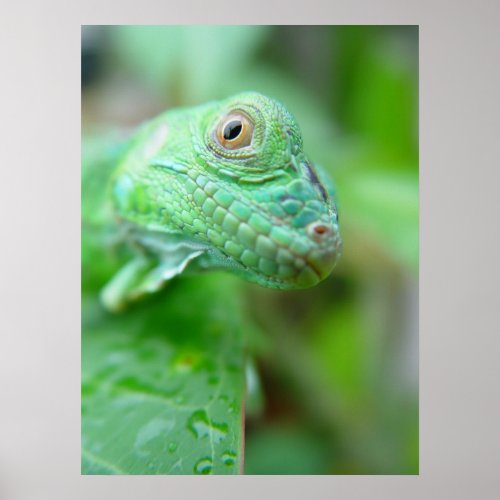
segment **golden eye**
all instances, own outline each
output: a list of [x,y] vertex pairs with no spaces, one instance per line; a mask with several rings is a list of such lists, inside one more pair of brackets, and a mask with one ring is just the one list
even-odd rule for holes
[[250,119],[244,114],[239,112],[237,113],[232,113],[224,118],[217,127],[216,134],[217,139],[220,145],[227,149],[234,150],[250,145],[252,141],[254,126]]

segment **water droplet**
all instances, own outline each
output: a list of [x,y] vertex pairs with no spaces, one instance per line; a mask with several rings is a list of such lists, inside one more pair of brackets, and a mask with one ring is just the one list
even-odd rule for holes
[[173,360],[173,366],[176,371],[180,373],[187,373],[191,372],[199,365],[201,358],[201,354],[193,351],[194,352],[185,352],[178,356]]
[[193,433],[196,438],[201,439],[207,437],[214,442],[217,443],[221,442],[227,434],[228,430],[228,425],[224,423],[216,423],[210,420],[206,411],[202,410],[198,410],[192,414],[188,421],[187,426],[189,430]]
[[210,474],[213,468],[213,463],[211,459],[207,457],[202,459],[201,459],[196,463],[194,467],[194,471],[196,474],[200,474],[205,475]]
[[170,453],[171,453],[175,452],[178,446],[178,444],[174,442],[170,442],[168,446],[168,449]]
[[225,466],[231,466],[235,465],[237,456],[234,452],[226,451],[222,456],[222,460]]
[[162,436],[171,432],[176,422],[172,419],[169,420],[160,418],[154,418],[148,422],[140,428],[136,436],[134,446],[139,449],[145,446],[152,441]]

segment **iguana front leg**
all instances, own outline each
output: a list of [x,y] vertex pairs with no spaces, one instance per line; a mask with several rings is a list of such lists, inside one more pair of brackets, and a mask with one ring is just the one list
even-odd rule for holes
[[162,289],[168,281],[185,271],[189,264],[207,251],[204,247],[192,243],[178,236],[139,231],[133,232],[134,246],[137,256],[119,270],[116,274],[101,291],[101,301],[108,310],[115,312],[123,310],[127,305]]

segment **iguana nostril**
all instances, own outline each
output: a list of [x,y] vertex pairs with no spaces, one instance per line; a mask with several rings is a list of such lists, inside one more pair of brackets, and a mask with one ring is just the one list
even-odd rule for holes
[[324,233],[328,232],[328,227],[322,224],[318,224],[320,225],[316,225],[313,229],[316,234],[319,235],[326,234]]
[[331,226],[324,223],[320,223],[316,222],[309,225],[307,229],[308,234],[316,241],[320,241],[327,236],[331,234],[332,230]]

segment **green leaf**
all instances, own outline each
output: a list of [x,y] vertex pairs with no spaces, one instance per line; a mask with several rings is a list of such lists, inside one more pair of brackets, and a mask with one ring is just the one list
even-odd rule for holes
[[117,316],[105,312],[94,298],[84,300],[82,354],[82,474],[235,474],[240,472],[242,461],[242,411],[244,391],[243,316],[239,299],[239,281],[229,276],[213,274],[177,281],[158,297]]

